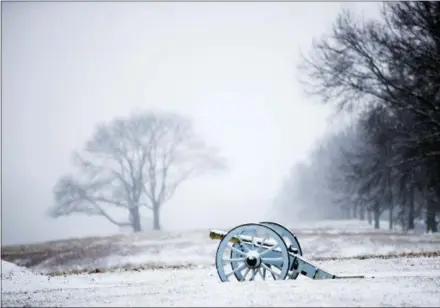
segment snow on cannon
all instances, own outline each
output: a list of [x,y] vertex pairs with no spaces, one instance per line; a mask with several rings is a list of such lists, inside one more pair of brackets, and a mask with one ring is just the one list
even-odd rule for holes
[[267,280],[278,280],[295,279],[301,274],[312,279],[364,278],[364,276],[336,276],[320,268],[304,258],[300,244],[295,235],[282,225],[272,222],[261,222],[259,223],[249,223],[238,226],[227,232],[219,230],[210,230],[210,238],[220,240],[216,255],[216,264],[217,272],[222,282],[229,281],[229,278],[233,276],[239,281]]

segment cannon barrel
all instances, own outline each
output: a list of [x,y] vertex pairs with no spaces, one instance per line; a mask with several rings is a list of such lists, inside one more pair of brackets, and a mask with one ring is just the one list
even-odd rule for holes
[[[235,236],[230,239],[231,244],[232,243],[237,243],[237,244],[241,242],[249,244],[252,244],[252,236],[246,235],[240,235],[239,237]],[[265,248],[269,248],[273,247],[276,243],[275,243],[269,239],[270,240],[266,240],[256,237],[254,239],[254,243],[259,245]],[[210,230],[209,237],[216,240],[221,240],[226,236],[227,232],[219,230]]]

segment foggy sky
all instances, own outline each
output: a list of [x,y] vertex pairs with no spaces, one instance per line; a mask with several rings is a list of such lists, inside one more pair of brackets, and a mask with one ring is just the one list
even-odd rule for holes
[[98,2],[9,3],[2,5],[2,244],[35,242],[61,238],[116,233],[119,229],[102,218],[91,218],[79,215],[57,219],[47,218],[46,209],[53,204],[52,189],[58,177],[71,171],[71,151],[81,148],[97,123],[128,114],[137,109],[157,108],[179,112],[194,119],[196,132],[202,135],[208,144],[219,146],[228,161],[229,169],[221,175],[208,175],[182,185],[171,201],[164,206],[162,224],[165,229],[222,227],[267,218],[274,197],[293,163],[305,158],[314,141],[326,128],[325,119],[329,111],[304,95],[297,81],[298,52],[309,49],[313,38],[329,30],[339,10],[347,6],[373,13],[376,3],[260,2],[202,2],[198,3]]

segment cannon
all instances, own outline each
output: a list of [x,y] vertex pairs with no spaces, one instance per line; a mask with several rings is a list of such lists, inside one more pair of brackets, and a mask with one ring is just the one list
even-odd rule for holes
[[217,249],[215,262],[219,278],[223,282],[230,281],[229,278],[235,277],[236,281],[278,280],[297,279],[300,274],[312,279],[332,279],[355,278],[364,278],[364,276],[337,276],[321,268],[304,258],[301,246],[296,236],[288,229],[280,224],[273,222],[261,222],[259,223],[248,223],[240,225],[227,232],[220,230],[211,229],[209,235],[211,239],[221,240]]

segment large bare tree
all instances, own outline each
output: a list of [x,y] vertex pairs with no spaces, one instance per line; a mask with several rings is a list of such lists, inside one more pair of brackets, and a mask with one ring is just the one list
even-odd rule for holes
[[[99,125],[91,138],[86,143],[82,150],[74,153],[74,164],[78,172],[73,175],[67,175],[60,178],[54,188],[55,205],[50,210],[51,217],[58,217],[79,213],[104,217],[110,222],[120,227],[131,226],[134,232],[142,231],[140,209],[147,208],[153,212],[153,228],[160,230],[160,212],[163,206],[173,195],[176,190],[184,181],[210,170],[219,170],[225,168],[224,160],[219,156],[217,149],[206,145],[200,137],[195,134],[191,120],[173,113],[161,112],[141,112],[125,118],[117,118],[108,123]],[[116,208],[127,210],[128,219],[119,220],[111,216],[110,211]]]

